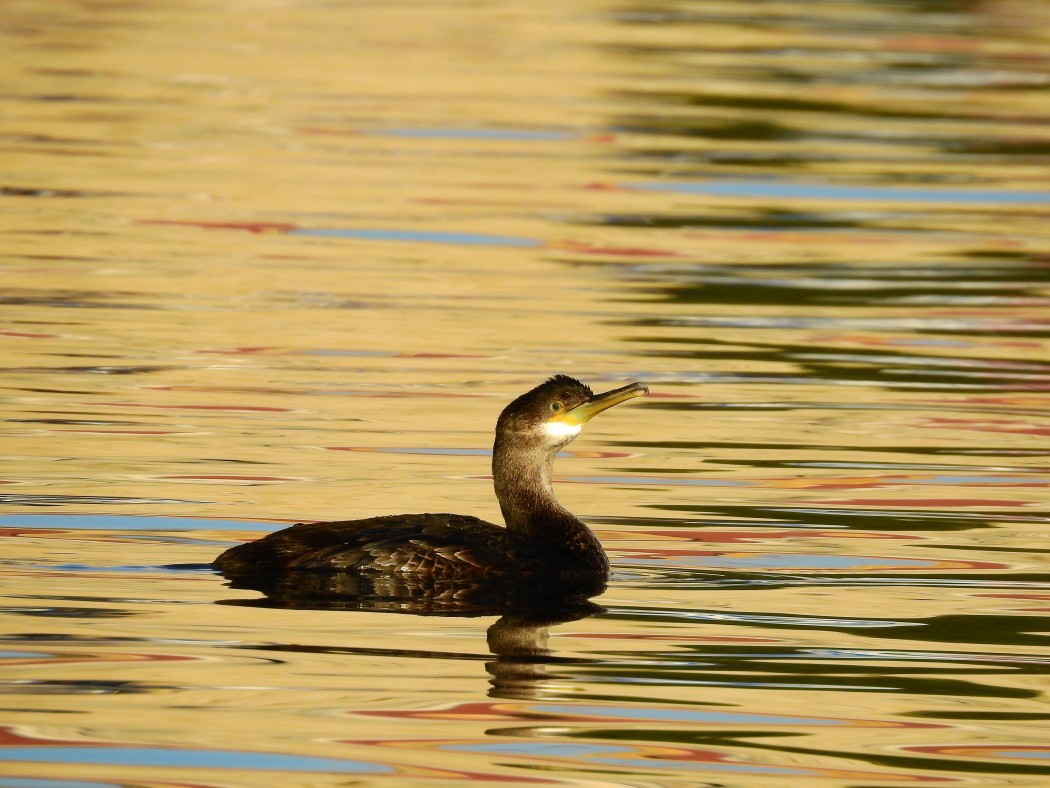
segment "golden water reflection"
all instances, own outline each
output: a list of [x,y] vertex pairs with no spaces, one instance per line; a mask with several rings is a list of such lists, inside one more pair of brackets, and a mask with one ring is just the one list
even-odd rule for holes
[[[0,785],[315,785],[497,782],[590,785],[1044,785],[1046,778],[1047,424],[1048,50],[1050,19],[1038,0],[922,2],[401,4],[216,3],[158,6],[16,1],[5,6],[2,108],[0,380],[4,395],[0,513],[4,581],[0,611]],[[560,498],[596,528],[615,565],[600,606],[528,616],[521,610],[423,611],[351,600],[297,604],[228,586],[204,566],[225,547],[296,521],[443,509],[499,521],[487,462],[495,416],[507,401],[557,371],[600,385],[643,379],[653,392],[626,417],[593,423],[556,465]]]

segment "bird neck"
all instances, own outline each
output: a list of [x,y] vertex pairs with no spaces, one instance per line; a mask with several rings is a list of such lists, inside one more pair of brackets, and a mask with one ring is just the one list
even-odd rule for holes
[[533,448],[510,445],[497,434],[493,452],[492,466],[495,491],[508,529],[541,539],[589,569],[605,572],[608,568],[608,561],[598,539],[586,525],[559,503],[553,491],[552,476],[555,452],[543,447]]

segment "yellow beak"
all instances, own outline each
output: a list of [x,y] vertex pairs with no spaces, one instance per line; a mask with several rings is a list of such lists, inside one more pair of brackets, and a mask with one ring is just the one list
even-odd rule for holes
[[598,414],[616,405],[634,397],[648,395],[649,391],[645,384],[638,382],[601,394],[592,396],[589,400],[552,418],[549,422],[557,422],[570,426],[582,425]]

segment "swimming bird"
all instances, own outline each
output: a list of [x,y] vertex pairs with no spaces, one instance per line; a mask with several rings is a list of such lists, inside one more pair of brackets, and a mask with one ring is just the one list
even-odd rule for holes
[[[212,564],[229,578],[280,577],[286,587],[288,574],[303,575],[325,575],[354,573],[370,587],[406,584],[415,589],[443,582],[528,579],[539,590],[545,584],[603,590],[609,567],[608,558],[595,534],[556,499],[552,485],[552,468],[556,454],[579,434],[583,425],[594,416],[629,399],[649,393],[644,383],[633,383],[596,396],[583,382],[559,374],[512,401],[498,417],[492,457],[493,482],[506,527],[465,515],[438,513],[390,515],[351,521],[300,523],[255,541],[227,549]],[[361,586],[358,581],[322,580],[325,589]]]

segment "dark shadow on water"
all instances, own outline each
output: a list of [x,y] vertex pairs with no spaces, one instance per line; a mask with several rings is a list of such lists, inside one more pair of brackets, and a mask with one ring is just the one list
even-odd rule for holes
[[[588,590],[598,594],[605,588],[544,588],[533,578],[524,583],[430,582],[392,575],[299,572],[283,574],[266,580],[234,581],[230,587],[264,591],[263,598],[218,600],[218,604],[271,608],[396,613],[430,616],[501,616],[487,630],[486,641],[494,658],[484,665],[491,678],[490,698],[537,698],[547,677],[547,665],[574,661],[554,655],[548,647],[549,627],[602,613],[606,609],[589,600]],[[302,651],[374,656],[471,659],[472,655],[425,652],[415,649],[338,648],[305,646],[296,643],[244,646],[253,650]]]
[[505,614],[488,628],[487,641],[490,650],[496,659],[485,663],[486,670],[492,676],[489,696],[499,698],[528,699],[539,697],[544,682],[548,680],[547,666],[551,664],[564,664],[576,661],[555,656],[548,647],[549,627],[590,616],[605,611],[600,606],[589,602],[584,606],[545,613],[538,611]]
[[441,579],[428,576],[370,573],[300,571],[230,579],[230,588],[255,590],[263,593],[263,598],[218,600],[218,604],[290,609],[332,610],[385,612],[432,616],[536,615],[557,620],[570,620],[600,611],[600,607],[588,600],[604,592],[605,582],[599,579],[562,584],[543,581],[535,577],[468,579]]

